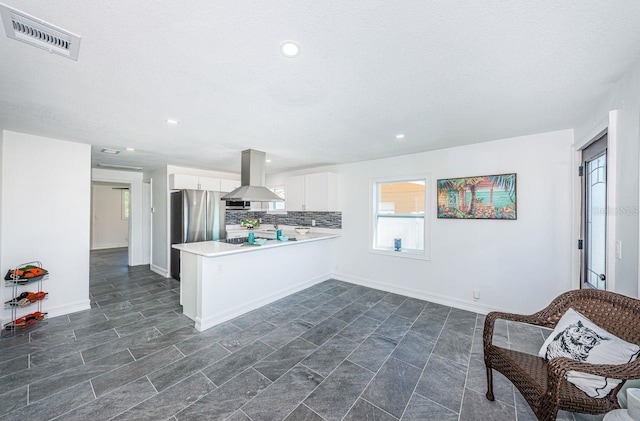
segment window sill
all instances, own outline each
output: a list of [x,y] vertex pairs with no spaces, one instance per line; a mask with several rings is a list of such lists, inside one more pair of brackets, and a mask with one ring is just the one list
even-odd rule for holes
[[405,258],[417,260],[421,260],[430,261],[430,256],[427,255],[426,251],[407,251],[403,250],[399,251],[396,251],[392,249],[385,249],[369,248],[369,252],[375,254],[390,256],[395,257]]

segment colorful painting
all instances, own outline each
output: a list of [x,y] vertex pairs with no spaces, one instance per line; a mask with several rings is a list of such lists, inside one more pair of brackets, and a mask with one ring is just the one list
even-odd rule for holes
[[516,173],[506,174],[470,177],[445,179],[438,179],[437,187],[438,218],[457,219],[499,219],[516,220]]

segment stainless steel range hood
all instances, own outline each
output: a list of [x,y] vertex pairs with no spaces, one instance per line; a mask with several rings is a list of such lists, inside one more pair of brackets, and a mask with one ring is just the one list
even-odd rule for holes
[[282,201],[284,200],[265,187],[265,164],[266,154],[260,151],[249,149],[242,152],[241,163],[241,186],[233,191],[222,196],[220,199],[230,201],[244,201],[271,202]]

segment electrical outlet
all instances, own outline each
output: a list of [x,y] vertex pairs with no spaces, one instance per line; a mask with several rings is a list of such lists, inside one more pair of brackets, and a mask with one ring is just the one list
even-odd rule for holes
[[478,300],[480,299],[480,290],[476,288],[474,289],[473,290],[473,299],[477,301]]
[[316,226],[316,220],[311,220],[311,226],[314,227]]

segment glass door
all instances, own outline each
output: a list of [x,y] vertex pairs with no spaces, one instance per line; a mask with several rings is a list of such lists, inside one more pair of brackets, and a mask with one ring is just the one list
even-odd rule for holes
[[606,259],[607,197],[607,138],[605,134],[604,136],[583,150],[583,194],[585,207],[584,212],[584,245],[583,254],[584,258],[583,287],[606,290]]

